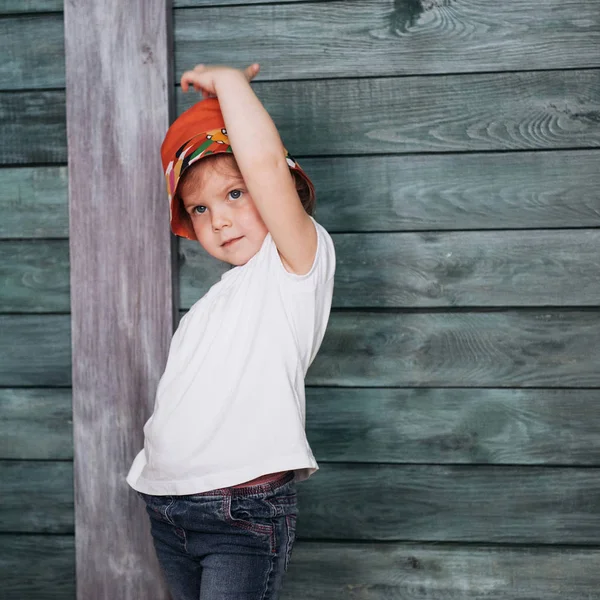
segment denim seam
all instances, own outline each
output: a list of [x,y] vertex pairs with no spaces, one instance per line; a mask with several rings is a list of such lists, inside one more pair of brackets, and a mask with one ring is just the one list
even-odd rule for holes
[[164,511],[164,515],[167,520],[174,529],[175,533],[178,537],[183,540],[183,546],[186,553],[188,552],[187,543],[187,537],[186,533],[184,529],[176,525],[175,523],[169,515],[169,510],[174,506],[175,502],[175,497],[171,497],[171,501],[166,507]]
[[243,529],[249,531],[257,533],[263,533],[269,535],[270,540],[271,552],[276,553],[275,525],[270,525],[252,524],[239,519],[235,519],[231,513],[231,494],[224,494],[222,502],[222,506],[225,519],[229,524]]
[[292,528],[290,524],[293,521],[291,520],[296,518],[295,515],[286,515],[287,537],[286,555],[285,562],[285,566],[284,570],[287,571],[288,569],[291,556],[292,546]]

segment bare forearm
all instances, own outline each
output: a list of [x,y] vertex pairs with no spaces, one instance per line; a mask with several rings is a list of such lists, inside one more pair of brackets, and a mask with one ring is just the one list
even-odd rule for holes
[[231,72],[226,74],[214,83],[221,110],[235,157],[242,174],[258,164],[265,164],[272,161],[284,160],[284,147],[276,127],[269,114],[255,94],[246,78],[241,73]]

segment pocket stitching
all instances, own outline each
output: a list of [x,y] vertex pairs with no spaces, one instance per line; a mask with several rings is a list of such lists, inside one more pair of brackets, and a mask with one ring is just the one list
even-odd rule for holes
[[231,510],[231,496],[226,494],[223,498],[223,513],[227,522],[230,524],[245,530],[260,534],[265,534],[269,535],[272,552],[276,552],[276,549],[274,541],[274,536],[275,530],[274,525],[265,525],[258,523],[254,523],[242,519],[238,519],[233,516]]
[[[284,564],[284,570],[287,571],[290,563],[292,550],[296,535],[297,515],[293,514],[286,515],[287,537],[287,541],[286,554]],[[291,538],[293,533],[293,539]]]

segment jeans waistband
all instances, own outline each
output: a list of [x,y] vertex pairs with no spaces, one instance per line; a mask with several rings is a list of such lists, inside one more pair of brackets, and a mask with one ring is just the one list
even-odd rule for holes
[[260,484],[234,488],[232,487],[221,488],[204,492],[193,494],[195,496],[222,495],[244,496],[273,491],[291,481],[295,478],[295,473],[293,469],[285,473],[280,477],[274,480]]

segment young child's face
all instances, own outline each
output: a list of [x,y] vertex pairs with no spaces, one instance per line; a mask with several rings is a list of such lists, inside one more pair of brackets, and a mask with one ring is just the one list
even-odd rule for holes
[[[214,168],[203,177],[202,186],[186,185],[182,201],[186,212],[191,220],[194,231],[199,242],[204,249],[215,258],[237,266],[244,264],[258,252],[268,231],[266,226],[251,197],[239,172],[222,172]],[[236,238],[233,242],[225,243]]]

